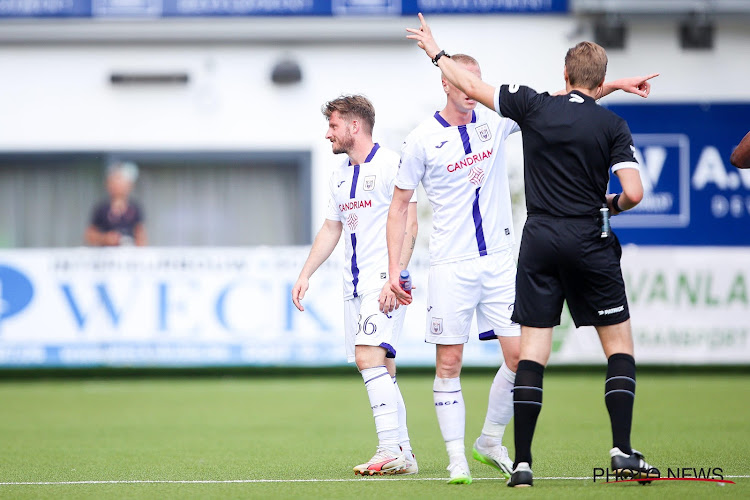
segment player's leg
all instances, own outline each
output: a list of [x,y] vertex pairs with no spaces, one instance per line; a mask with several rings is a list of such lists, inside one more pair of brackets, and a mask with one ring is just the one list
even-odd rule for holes
[[369,475],[378,474],[394,474],[405,466],[405,459],[399,445],[398,399],[394,385],[386,364],[386,355],[395,356],[395,350],[391,344],[392,319],[378,310],[377,294],[369,294],[361,297],[360,306],[357,316],[359,321],[354,340],[355,361],[364,381],[373,415],[378,439],[378,448],[375,454],[369,461],[354,467],[355,474]]
[[511,316],[515,299],[515,282],[516,266],[510,251],[491,255],[481,262],[485,267],[481,281],[483,292],[481,301],[477,308],[477,322],[480,340],[499,339],[503,357],[503,362],[493,380],[490,390],[487,411],[481,434],[473,445],[473,456],[476,460],[493,467],[509,479],[514,462],[509,458],[507,449],[502,443],[505,429],[513,416],[513,390],[520,353],[520,327],[511,320]]
[[472,319],[479,296],[479,287],[473,278],[470,260],[456,263],[432,266],[430,270],[428,285],[428,304],[426,342],[436,344],[436,375],[433,386],[433,400],[440,429],[445,442],[449,460],[450,484],[467,484],[471,482],[470,472],[465,453],[465,408],[460,379],[463,351],[463,344],[467,342]]
[[[397,399],[399,430],[399,445],[404,454],[406,462],[406,466],[397,473],[399,474],[416,474],[418,471],[418,465],[413,452],[408,431],[406,406],[396,376],[397,372],[395,358],[386,357],[385,363],[393,382],[396,393]],[[402,306],[393,312],[391,314],[394,324],[390,345],[397,346],[403,327],[407,306]]]
[[610,418],[613,442],[610,452],[612,470],[618,475],[639,478],[660,477],[660,471],[646,463],[641,453],[632,449],[630,440],[636,384],[636,370],[630,320],[621,323],[596,327],[608,364],[605,386],[605,402]]
[[399,434],[399,445],[405,457],[406,465],[402,470],[398,471],[398,474],[416,474],[418,471],[418,465],[412,448],[408,431],[406,406],[396,376],[396,368],[395,359],[386,359],[386,364],[392,379],[396,393],[397,399]]
[[507,359],[503,363],[493,379],[489,394],[487,411],[481,433],[474,443],[472,454],[475,459],[496,469],[509,479],[513,468],[513,462],[509,456],[507,447],[503,445],[504,432],[514,413],[513,392],[520,348],[520,337],[501,337],[501,345],[505,344],[502,350],[510,356],[516,355],[512,360],[514,370],[510,369],[510,364]]
[[449,460],[450,484],[467,484],[471,482],[470,470],[465,455],[465,406],[460,379],[463,350],[463,343],[454,345],[436,345],[436,375],[433,386],[433,399],[439,425],[445,444]]
[[397,455],[400,451],[399,440],[398,399],[394,385],[385,363],[386,350],[380,346],[358,345],[355,348],[357,366],[362,376],[368,395],[373,413],[379,443],[377,448],[387,450]]

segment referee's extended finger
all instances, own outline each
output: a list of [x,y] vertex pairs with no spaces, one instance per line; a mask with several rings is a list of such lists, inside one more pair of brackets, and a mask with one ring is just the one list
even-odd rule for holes
[[649,80],[658,76],[660,76],[660,74],[659,73],[655,73],[648,76],[644,77],[644,80]]

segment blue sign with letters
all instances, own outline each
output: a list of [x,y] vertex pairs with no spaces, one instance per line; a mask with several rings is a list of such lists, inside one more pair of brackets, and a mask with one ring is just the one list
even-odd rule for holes
[[264,0],[63,0],[46,2],[35,0],[0,0],[0,17],[86,17],[115,18],[119,17],[138,18],[181,17],[258,16],[361,16],[372,15],[383,16],[416,15],[419,11],[428,14],[526,13],[566,13],[568,0]]
[[[636,158],[640,164],[644,195],[640,204],[630,211],[612,219],[612,225],[622,242],[649,245],[750,246],[750,171],[737,169],[728,162],[732,151],[750,128],[750,104],[696,104],[666,104],[612,105],[607,107],[627,121],[633,135]],[[610,192],[620,192],[621,188],[616,176],[611,175]]]

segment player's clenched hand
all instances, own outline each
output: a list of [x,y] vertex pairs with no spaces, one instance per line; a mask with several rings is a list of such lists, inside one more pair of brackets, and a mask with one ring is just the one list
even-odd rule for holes
[[[409,305],[412,301],[412,296],[404,291],[401,287],[397,276],[389,282],[391,292],[393,292],[396,298],[400,304],[405,305]],[[416,287],[412,286],[413,291]]]
[[439,47],[433,37],[430,28],[421,13],[418,14],[421,27],[417,28],[406,28],[406,31],[410,33],[406,38],[416,40],[419,47],[424,50],[430,59],[433,59],[440,51]]
[[300,277],[295,284],[291,292],[292,296],[292,300],[297,309],[304,312],[304,308],[299,301],[303,299],[306,292],[309,287],[309,283],[306,278]]
[[622,85],[621,89],[626,92],[635,94],[645,98],[649,95],[651,88],[649,81],[647,81],[660,75],[656,73],[644,77],[644,76],[633,77],[622,79]]
[[391,290],[390,283],[386,282],[382,288],[381,293],[379,297],[380,311],[384,313],[389,313],[396,309],[400,306],[395,294]]

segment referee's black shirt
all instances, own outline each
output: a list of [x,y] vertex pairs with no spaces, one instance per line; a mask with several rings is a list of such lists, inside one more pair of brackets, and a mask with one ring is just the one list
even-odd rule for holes
[[539,94],[529,87],[516,85],[502,85],[497,93],[496,112],[519,123],[523,136],[524,170],[527,210],[529,215],[544,214],[565,217],[597,214],[605,202],[610,167],[623,163],[636,163],[631,134],[626,122],[610,110],[600,107],[593,98],[576,91],[560,96],[550,96],[547,92]]

